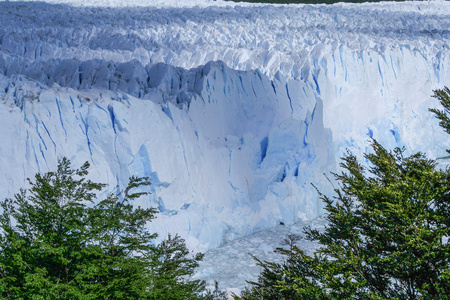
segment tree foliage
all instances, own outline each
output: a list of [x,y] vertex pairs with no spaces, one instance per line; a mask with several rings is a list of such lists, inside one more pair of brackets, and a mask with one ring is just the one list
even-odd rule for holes
[[203,260],[203,254],[198,253],[191,258],[190,253],[185,244],[184,240],[177,235],[173,237],[169,234],[168,238],[160,243],[158,246],[153,249],[152,258],[153,263],[152,267],[154,271],[154,278],[152,287],[154,296],[154,299],[189,299],[191,295],[198,294],[205,291],[205,282],[198,280],[188,280],[189,276],[193,274],[195,270],[199,265],[199,261]]
[[[318,192],[324,202],[327,222],[324,232],[305,227],[306,239],[320,242],[321,246],[311,257],[293,243],[288,249],[277,249],[286,258],[282,264],[258,261],[263,270],[257,281],[237,299],[450,299],[450,171],[436,168],[436,162],[428,159],[421,153],[405,156],[404,149],[386,150],[376,140],[372,140],[372,153],[365,154],[366,166],[350,153],[342,159],[343,172],[334,174],[339,185],[332,198]],[[450,133],[448,110],[450,106],[450,89],[446,89],[434,92],[447,110],[432,110],[441,120],[441,125]]]
[[72,169],[69,159],[64,158],[59,161],[57,171],[44,174],[36,174],[34,181],[29,180],[31,187],[28,191],[22,190],[12,198],[0,202],[3,212],[0,217],[0,293],[3,299],[202,299],[205,292],[203,282],[189,280],[202,256],[191,254],[187,249],[184,240],[177,236],[169,238],[156,246],[152,243],[157,234],[150,234],[146,228],[147,223],[153,219],[156,211],[151,208],[134,207],[132,201],[148,193],[138,191],[149,185],[147,178],[131,177],[126,189],[117,193],[111,193],[103,201],[97,201],[97,194],[106,186],[86,179],[90,164],[86,163],[78,169]]
[[[440,120],[440,126],[444,129],[446,133],[450,134],[450,118],[449,114],[450,110],[450,89],[447,87],[442,88],[444,89],[434,91],[433,97],[438,99],[443,107],[444,107],[444,110],[434,109],[429,109],[430,111],[434,113],[436,117]],[[446,151],[450,153],[449,149]]]

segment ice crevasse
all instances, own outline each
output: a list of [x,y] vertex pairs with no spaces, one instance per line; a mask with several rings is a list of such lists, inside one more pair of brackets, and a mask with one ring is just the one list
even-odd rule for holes
[[[438,106],[430,96],[433,90],[450,84],[449,18],[450,6],[446,4],[405,4],[395,7],[387,4],[316,6],[211,6],[187,8],[117,8],[79,7],[28,2],[0,2],[2,10],[0,36],[0,156],[2,195],[10,196],[26,183],[25,179],[35,173],[54,169],[58,157],[67,156],[77,166],[87,160],[91,163],[91,175],[94,180],[108,183],[110,187],[124,186],[131,175],[148,176],[151,182],[151,196],[140,198],[136,205],[157,208],[160,213],[150,226],[164,237],[166,232],[177,233],[186,238],[190,247],[202,250],[218,246],[230,240],[283,223],[288,224],[317,217],[322,211],[322,205],[311,182],[327,193],[333,188],[323,173],[338,170],[339,159],[348,149],[359,156],[369,149],[369,137],[374,137],[387,147],[406,146],[408,152],[425,151],[431,159],[443,156],[450,143],[427,108]],[[61,11],[66,12],[64,20],[58,19]]]

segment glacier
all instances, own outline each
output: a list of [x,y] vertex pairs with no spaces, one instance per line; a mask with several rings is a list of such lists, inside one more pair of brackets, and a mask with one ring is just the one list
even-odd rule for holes
[[110,189],[124,186],[131,175],[149,176],[152,195],[140,199],[135,205],[157,208],[160,213],[149,226],[163,238],[168,232],[181,234],[191,249],[204,251],[268,228],[314,219],[322,213],[322,205],[312,183],[327,194],[333,187],[324,174],[339,170],[339,158],[349,150],[360,156],[370,148],[370,136],[388,147],[405,146],[408,152],[425,151],[430,158],[440,158],[450,146],[436,120],[427,110],[438,105],[430,96],[433,90],[450,84],[450,3],[442,1],[423,2],[316,5],[260,5],[198,0],[186,5],[176,1],[99,1],[88,6],[76,0],[46,2],[0,1],[0,166],[1,194],[10,198],[34,173],[54,170],[58,158],[68,156],[76,167],[86,161],[91,163],[91,179],[109,184]]

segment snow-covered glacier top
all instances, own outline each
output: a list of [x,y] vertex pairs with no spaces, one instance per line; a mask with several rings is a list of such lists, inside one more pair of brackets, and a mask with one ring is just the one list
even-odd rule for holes
[[332,188],[322,173],[337,170],[340,156],[348,149],[359,155],[369,148],[368,137],[374,137],[387,147],[405,146],[408,152],[422,150],[433,158],[441,156],[450,145],[428,108],[438,104],[430,97],[432,90],[450,84],[450,2],[423,2],[316,5],[258,5],[206,0],[186,1],[81,1],[49,0],[45,2],[0,1],[0,169],[1,195],[10,195],[26,184],[25,178],[54,168],[57,157],[68,156],[76,166],[87,160],[92,163],[92,176],[98,181],[123,186],[131,175],[150,176],[152,195],[139,201],[137,205],[157,207],[160,213],[151,226],[157,233],[177,232],[187,239],[189,245],[198,249],[207,249],[248,234],[283,223],[288,224],[317,217],[323,207],[311,182],[327,193]]
[[[199,6],[203,7],[212,5],[219,6],[233,6],[234,2],[229,1],[217,0],[195,0],[185,1],[169,0],[167,1],[159,0],[103,0],[92,2],[93,1],[77,0],[47,0],[42,2],[54,4],[65,4],[73,6],[78,6],[85,7],[83,6],[98,7],[188,7]],[[35,0],[24,0],[29,2],[33,2]],[[22,1],[20,0],[9,0],[12,1]]]
[[[185,5],[185,1],[163,1],[164,5],[154,1],[103,1],[54,1],[66,3],[98,5],[94,7],[58,5],[39,3],[27,7],[9,2],[3,2],[1,18],[2,54],[23,57],[28,60],[71,59],[85,60],[100,59],[121,62],[137,59],[143,64],[162,62],[185,68],[193,68],[214,60],[224,61],[231,68],[242,70],[258,69],[271,77],[279,71],[288,78],[300,78],[312,61],[340,49],[347,49],[352,52],[367,51],[382,53],[388,49],[408,49],[419,55],[436,56],[443,51],[447,51],[450,34],[449,2],[370,3],[357,6],[348,4],[326,5],[270,5],[260,6],[248,5],[242,6],[229,2],[197,0],[200,6],[189,7],[195,2],[187,1],[187,7],[171,7],[171,5]],[[140,3],[139,7],[114,7],[127,4]]]
[[[97,7],[188,7],[227,6],[232,7],[237,6],[267,6],[267,3],[256,3],[238,2],[219,0],[192,0],[188,1],[168,0],[99,0],[94,2],[82,0],[45,0],[41,2],[53,4],[65,4],[73,6],[86,7],[84,6]],[[391,2],[382,2],[372,3],[368,2],[357,5],[370,6],[376,9],[401,10],[414,10],[417,8],[413,8],[408,4],[400,4],[393,7]],[[301,6],[304,4],[269,4],[276,6]],[[35,2],[35,0],[5,0],[3,1],[20,2]],[[447,0],[429,0],[427,2],[443,2]],[[435,6],[434,9],[439,12],[443,9]],[[337,5],[347,5],[345,2],[334,4]]]

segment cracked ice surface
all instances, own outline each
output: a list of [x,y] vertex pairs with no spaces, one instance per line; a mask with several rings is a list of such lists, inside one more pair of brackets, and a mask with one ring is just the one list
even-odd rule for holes
[[[2,55],[23,57],[28,60],[71,59],[85,60],[94,59],[121,62],[137,59],[143,64],[161,62],[186,68],[196,67],[212,60],[222,60],[231,68],[243,70],[258,69],[272,77],[278,70],[285,76],[299,78],[307,76],[310,68],[319,68],[313,63],[328,55],[362,51],[384,55],[390,48],[413,51],[417,55],[434,56],[448,49],[450,21],[448,17],[449,3],[441,2],[389,4],[385,3],[359,5],[357,10],[354,5],[342,4],[330,6],[293,5],[289,6],[257,6],[251,5],[217,6],[220,2],[197,1],[200,6],[190,7],[165,7],[152,2],[142,2],[142,6],[147,3],[147,7],[97,7],[123,3],[119,1],[96,1],[96,7],[78,7],[42,3],[26,4],[2,3]],[[166,1],[167,5],[176,4],[180,6],[180,1]],[[64,3],[76,3],[76,1],[54,1]]]
[[80,1],[56,1],[42,2],[0,1],[0,135],[3,141],[0,145],[1,193],[7,197],[26,184],[25,177],[55,168],[57,157],[67,156],[78,166],[87,159],[92,165],[92,177],[98,181],[123,186],[131,175],[150,176],[152,196],[138,200],[137,205],[157,207],[160,213],[150,228],[164,236],[166,232],[178,233],[187,239],[188,245],[199,250],[210,249],[283,222],[288,225],[320,216],[322,206],[311,182],[327,193],[331,188],[322,173],[337,170],[340,156],[348,149],[359,155],[368,149],[368,136],[375,137],[386,147],[405,146],[408,151],[426,151],[430,157],[439,157],[450,145],[427,108],[438,105],[430,96],[432,90],[450,84],[449,66],[450,62],[450,2],[424,2],[318,5],[238,5],[230,2],[198,0],[181,5],[179,1],[97,1],[89,6]]

